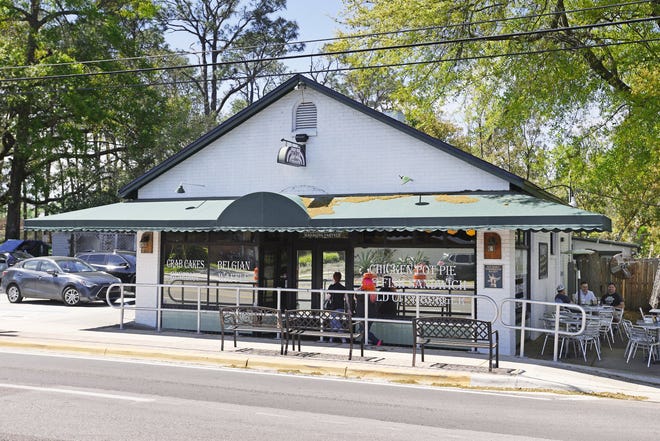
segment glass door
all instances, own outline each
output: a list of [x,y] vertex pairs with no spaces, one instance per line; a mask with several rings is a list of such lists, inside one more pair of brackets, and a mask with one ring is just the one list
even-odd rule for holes
[[[261,259],[261,267],[259,270],[259,286],[267,288],[288,288],[288,276],[287,263],[288,255],[286,247],[276,246],[264,247],[263,255]],[[277,308],[277,290],[269,291],[260,291],[258,295],[258,304],[261,306]],[[287,295],[283,295],[282,302],[282,309],[287,309],[289,299]]]
[[[313,283],[314,265],[315,260],[313,251],[308,249],[298,249],[296,252],[296,287],[299,289],[310,290],[314,287]],[[307,309],[314,308],[312,300],[312,295],[308,290],[303,292],[298,292],[297,305],[297,309]]]

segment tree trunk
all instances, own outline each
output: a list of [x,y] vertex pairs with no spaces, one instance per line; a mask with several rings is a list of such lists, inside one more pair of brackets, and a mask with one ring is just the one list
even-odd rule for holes
[[5,239],[19,239],[21,228],[21,216],[22,212],[21,205],[23,201],[23,184],[28,174],[27,169],[27,161],[26,154],[27,148],[30,144],[29,125],[31,106],[28,99],[17,110],[17,130],[15,142],[13,149],[13,157],[11,163],[11,172],[9,178],[7,216],[5,235]]

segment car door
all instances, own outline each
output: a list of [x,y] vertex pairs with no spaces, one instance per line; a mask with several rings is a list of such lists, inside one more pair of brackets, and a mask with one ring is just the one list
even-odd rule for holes
[[18,286],[21,292],[24,297],[35,297],[35,283],[39,276],[38,268],[39,268],[41,262],[37,258],[32,260],[25,261],[21,268],[16,268],[15,272],[13,275],[14,280]]
[[130,278],[129,269],[129,265],[124,258],[120,257],[122,256],[112,254],[107,256],[107,263],[105,271],[120,278],[123,282],[128,282]]
[[52,262],[48,260],[43,260],[38,268],[37,275],[34,282],[34,296],[36,297],[50,299],[58,299],[62,296],[60,295],[59,272],[59,268]]
[[100,271],[106,271],[106,254],[91,254],[84,256],[80,257],[96,269]]

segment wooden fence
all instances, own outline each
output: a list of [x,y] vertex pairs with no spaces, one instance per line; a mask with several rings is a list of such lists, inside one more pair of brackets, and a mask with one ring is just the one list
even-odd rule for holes
[[618,292],[623,296],[627,310],[638,310],[640,306],[645,310],[650,309],[649,301],[651,296],[655,275],[660,265],[660,259],[656,258],[650,259],[637,259],[633,269],[632,278],[624,279],[611,274],[609,268],[610,256],[601,257],[596,254],[586,256],[580,256],[578,263],[580,269],[581,279],[589,282],[590,288],[599,297],[605,293],[607,286],[610,281],[616,284]]

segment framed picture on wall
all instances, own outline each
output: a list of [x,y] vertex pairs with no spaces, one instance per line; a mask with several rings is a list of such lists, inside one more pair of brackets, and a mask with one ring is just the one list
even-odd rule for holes
[[538,266],[539,279],[546,279],[548,276],[548,243],[539,243],[539,268]]
[[503,271],[502,269],[502,265],[484,265],[484,288],[502,288],[502,275]]
[[498,233],[486,232],[483,237],[484,237],[484,259],[501,259],[501,239]]

